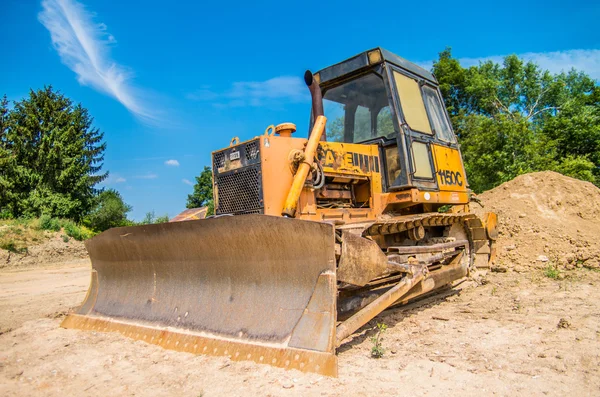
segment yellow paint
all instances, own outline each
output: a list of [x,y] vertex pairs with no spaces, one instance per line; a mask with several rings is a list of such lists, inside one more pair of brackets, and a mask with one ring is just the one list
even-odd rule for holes
[[[381,161],[379,158],[379,151],[377,145],[353,144],[349,143],[329,142],[321,142],[319,158],[326,173],[333,173],[337,174],[371,176],[376,168],[381,172]],[[379,163],[375,169],[375,157]],[[363,161],[361,166],[361,157]]]
[[[469,201],[463,167],[459,151],[442,145],[431,144],[435,175],[440,187],[440,191],[425,191],[413,188],[407,190],[384,193],[382,185],[384,168],[378,145],[371,145],[320,141],[317,150],[317,156],[327,177],[335,183],[354,183],[356,198],[369,204],[362,208],[317,208],[316,196],[318,192],[307,186],[302,186],[298,203],[296,218],[319,221],[340,221],[346,223],[364,222],[376,219],[386,210],[407,208],[416,205],[431,204],[435,205],[450,204],[460,206],[467,205]],[[304,138],[296,138],[264,135],[259,137],[262,168],[261,166],[264,207],[264,214],[269,215],[280,216],[294,179],[294,175],[290,163],[290,153],[299,150],[304,151],[308,140]],[[454,172],[454,181],[459,180],[463,184],[445,184],[446,179],[442,180],[439,171]],[[398,157],[397,161],[404,165],[404,161]],[[218,197],[218,188],[214,194]],[[457,172],[461,175],[456,179]],[[309,172],[308,179],[312,178]]]
[[448,191],[467,192],[467,181],[461,157],[459,150],[444,146],[432,144],[431,147],[432,147],[434,162],[436,170],[436,175],[440,191]]
[[390,193],[386,194],[384,202],[382,203],[383,207],[393,204],[400,208],[409,207],[415,204],[453,204],[460,205],[469,203],[469,196],[467,192],[434,191],[425,191],[413,188],[408,190]]

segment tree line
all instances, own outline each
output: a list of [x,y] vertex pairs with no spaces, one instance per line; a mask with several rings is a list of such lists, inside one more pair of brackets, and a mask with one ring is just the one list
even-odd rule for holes
[[438,81],[451,121],[460,142],[470,187],[477,193],[488,190],[521,174],[538,171],[551,170],[600,185],[600,89],[595,81],[585,73],[575,70],[553,74],[532,62],[526,62],[515,55],[505,57],[501,64],[490,61],[483,62],[476,66],[463,67],[458,59],[453,57],[450,49],[445,49],[431,68]]
[[[600,185],[600,90],[596,81],[583,72],[575,70],[553,74],[532,62],[526,62],[515,55],[505,57],[501,63],[487,61],[471,67],[462,66],[459,60],[453,57],[450,49],[444,49],[433,64],[432,71],[439,83],[445,104],[460,145],[470,188],[477,193],[491,189],[524,173],[550,170]],[[334,141],[343,141],[345,126],[344,115],[334,120],[328,120],[327,134]],[[378,135],[387,135],[395,131],[390,118],[378,116]],[[360,106],[355,115],[355,131],[370,131],[370,115],[359,117]]]
[[[460,143],[471,189],[478,193],[492,188],[521,174],[537,171],[551,170],[600,185],[600,90],[596,81],[583,72],[574,70],[553,74],[531,62],[526,62],[512,54],[499,63],[488,61],[466,68],[446,48],[431,68],[439,83],[451,121]],[[93,119],[81,104],[76,104],[50,86],[36,91],[31,90],[28,97],[15,102],[11,108],[5,95],[0,101],[0,218],[44,217],[68,219],[87,226],[97,232],[113,227],[134,224],[127,216],[131,209],[116,190],[99,188],[99,184],[108,178],[108,172],[102,171],[106,143],[102,132],[93,125]],[[205,167],[196,178],[193,192],[187,198],[186,207],[191,208],[207,205],[213,214],[212,175],[210,167]],[[157,217],[151,211],[142,223],[165,222],[168,217]]]

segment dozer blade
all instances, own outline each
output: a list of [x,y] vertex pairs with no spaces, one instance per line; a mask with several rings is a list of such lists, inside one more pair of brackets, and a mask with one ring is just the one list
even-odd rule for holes
[[337,359],[335,354],[336,288],[334,242],[334,228],[329,224],[261,215],[243,215],[212,218],[202,220],[110,229],[85,243],[92,262],[92,281],[86,299],[76,313],[69,315],[61,325],[66,328],[102,331],[116,331],[130,337],[170,349],[194,353],[227,356],[234,360],[248,360],[337,377]]

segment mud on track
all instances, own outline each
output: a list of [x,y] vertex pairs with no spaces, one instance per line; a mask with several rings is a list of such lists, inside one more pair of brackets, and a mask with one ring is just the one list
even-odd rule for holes
[[[4,333],[0,337],[0,396],[38,395],[115,395],[167,396],[258,395],[286,396],[323,395],[457,395],[595,395],[600,388],[600,273],[585,268],[566,272],[563,280],[551,280],[538,271],[523,273],[490,273],[480,286],[471,280],[441,295],[404,308],[388,310],[357,333],[339,352],[340,378],[333,379],[246,362],[233,362],[221,357],[207,357],[169,351],[115,334],[98,333],[60,329],[60,314],[83,300],[89,280],[89,266],[85,262],[52,268],[0,272],[0,324]],[[382,359],[370,359],[372,328],[378,320],[390,326],[383,339],[386,354]]]

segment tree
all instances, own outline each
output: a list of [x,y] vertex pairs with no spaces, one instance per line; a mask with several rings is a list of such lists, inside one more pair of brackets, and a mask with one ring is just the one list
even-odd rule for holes
[[37,91],[31,90],[28,98],[15,103],[13,109],[8,112],[8,124],[2,138],[5,149],[11,157],[12,164],[10,192],[1,204],[4,211],[9,211],[11,216],[38,216],[45,214],[55,217],[62,217],[79,221],[93,208],[98,190],[94,187],[108,176],[107,172],[101,173],[103,157],[106,144],[102,142],[104,134],[92,126],[93,119],[80,104],[74,105],[72,101],[50,86]]
[[213,185],[212,176],[212,169],[206,165],[200,175],[196,177],[196,183],[193,188],[194,189],[192,194],[188,195],[186,206],[188,208],[195,208],[204,206],[208,206],[207,215],[214,215]]
[[451,120],[460,141],[471,188],[477,192],[492,188],[523,173],[546,170],[554,170],[564,174],[600,184],[600,89],[592,79],[585,74],[574,70],[554,75],[531,62],[525,62],[514,55],[507,56],[501,64],[489,61],[464,69],[458,60],[453,58],[449,48],[439,54],[439,59],[433,64],[433,72],[438,80]]
[[151,211],[146,213],[144,219],[138,224],[142,225],[153,224],[165,223],[169,222],[169,219],[168,214],[166,214],[162,216],[156,216],[154,210]]
[[9,211],[7,208],[8,204],[12,201],[12,176],[14,169],[14,158],[8,148],[8,119],[9,113],[7,96],[4,96],[0,101],[0,218],[10,215]]
[[127,214],[132,210],[131,206],[125,203],[119,192],[113,189],[109,189],[101,192],[95,199],[95,205],[89,215],[85,218],[84,223],[89,227],[98,232],[104,231],[114,227],[126,226],[132,224],[127,218]]

